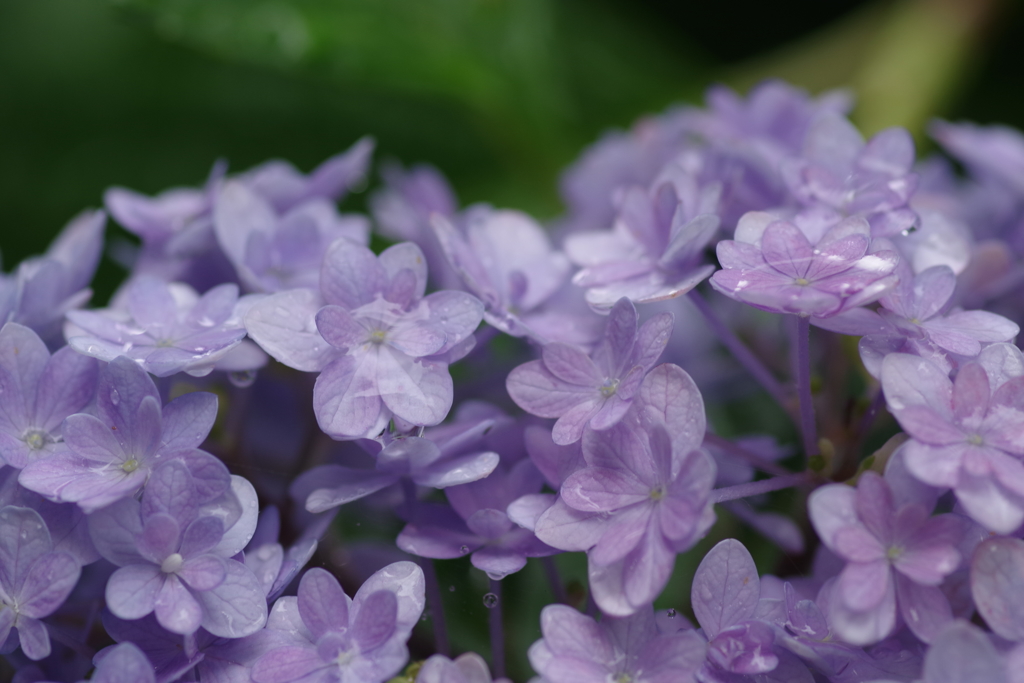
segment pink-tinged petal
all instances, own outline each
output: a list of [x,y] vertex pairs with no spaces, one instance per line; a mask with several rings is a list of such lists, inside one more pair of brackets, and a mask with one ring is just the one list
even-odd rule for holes
[[367,342],[370,338],[371,333],[364,324],[354,318],[348,310],[340,306],[329,305],[320,309],[316,314],[315,318],[317,329],[323,339],[333,346],[341,350],[348,350]]
[[991,392],[987,374],[982,366],[975,363],[969,363],[962,367],[957,374],[953,389],[953,409],[955,418],[962,424],[964,429],[978,429],[988,409]]
[[951,422],[953,417],[952,409],[953,385],[946,373],[930,362],[918,356],[899,353],[894,353],[886,356],[882,364],[882,384],[887,404],[897,417],[903,409],[912,406],[925,406],[931,408],[942,418]]
[[556,378],[566,383],[590,388],[600,386],[605,378],[584,350],[576,346],[557,342],[553,342],[544,346],[542,350],[544,367]]
[[696,570],[691,590],[691,603],[698,621],[708,637],[712,638],[725,628],[752,617],[757,606],[760,595],[760,585],[757,570],[749,553],[739,541],[728,539],[717,544],[705,557]]
[[908,471],[918,480],[935,487],[949,488],[957,486],[967,444],[957,444],[946,446],[932,446],[912,439],[903,446],[904,459]]
[[934,638],[924,662],[923,679],[929,683],[969,683],[984,681],[988,683],[1007,683],[1007,671],[1005,663],[986,634],[976,627],[966,622],[957,620]]
[[983,542],[976,550],[971,563],[971,594],[979,612],[992,630],[1003,637],[1013,641],[1024,640],[1024,571],[1024,541],[1014,538],[995,538]]
[[766,228],[762,236],[761,245],[764,260],[773,268],[787,276],[796,279],[805,277],[814,258],[813,250],[805,235],[796,226],[784,221],[777,221]]
[[191,589],[198,591],[205,591],[214,589],[222,583],[226,577],[225,560],[214,555],[206,554],[186,560],[176,573]]
[[520,408],[538,417],[557,418],[579,403],[599,395],[595,387],[586,387],[570,385],[560,380],[547,370],[542,361],[532,361],[516,367],[509,375],[506,381],[506,387],[510,396]]
[[115,615],[123,619],[138,619],[148,614],[154,610],[157,597],[164,583],[166,576],[158,567],[148,564],[137,564],[123,567],[112,574],[106,586],[106,601],[108,609]]
[[314,647],[308,646],[295,646],[289,645],[274,649],[261,657],[253,665],[251,672],[252,680],[256,683],[290,683],[294,681],[302,681],[306,683],[321,679],[305,679],[322,668],[326,673],[330,665],[322,661]]
[[839,576],[836,587],[841,601],[846,608],[858,612],[866,612],[878,609],[883,603],[887,594],[893,591],[891,571],[888,561],[882,559],[864,563],[854,562],[848,563]]
[[924,642],[931,643],[943,629],[953,621],[953,615],[948,599],[938,587],[921,585],[897,573],[896,578],[899,609],[904,621],[913,633]]
[[185,635],[193,633],[199,629],[202,617],[202,609],[189,590],[176,575],[170,574],[166,578],[155,600],[154,610],[157,620],[161,626],[171,632]]
[[42,556],[29,568],[27,578],[18,588],[19,594],[14,596],[18,601],[18,611],[20,615],[38,619],[47,617],[59,608],[77,584],[81,571],[79,564],[72,556],[62,552],[53,552]]
[[870,533],[884,543],[891,539],[893,534],[893,520],[896,514],[891,491],[888,485],[881,476],[873,472],[865,472],[861,477],[858,483],[855,503],[858,516]]
[[538,518],[534,531],[539,539],[553,547],[570,551],[585,551],[596,545],[603,535],[608,525],[603,516],[597,513],[583,513],[569,507],[559,497],[551,507]]
[[652,521],[652,506],[642,503],[620,510],[606,521],[606,528],[600,539],[589,552],[588,558],[592,566],[606,566],[620,561],[630,553],[634,551],[647,535],[649,527],[657,527]]
[[244,316],[245,327],[250,337],[265,351],[280,362],[295,369],[307,372],[315,372],[325,368],[337,351],[321,336],[316,326],[315,315],[324,304],[318,292],[300,288],[277,293],[261,298],[252,305]]
[[650,371],[645,378],[634,401],[641,409],[641,419],[647,424],[661,421],[671,438],[674,453],[684,455],[699,447],[703,441],[706,428],[706,421],[703,401],[699,390],[691,377],[679,366],[671,364],[662,364]]
[[878,539],[862,526],[849,526],[839,530],[832,539],[837,554],[848,562],[869,563],[884,559],[886,555],[886,549],[880,544]]
[[561,496],[565,503],[574,509],[585,512],[609,512],[641,502],[650,497],[650,489],[634,476],[620,470],[597,467],[589,467],[570,475],[561,488]]
[[343,239],[333,243],[328,250],[321,268],[321,289],[325,301],[352,310],[373,301],[377,294],[383,292],[388,282],[388,274],[375,255],[367,248]]
[[443,421],[452,406],[453,396],[453,382],[445,364],[427,360],[411,358],[398,352],[382,347],[378,358],[377,375],[377,386],[382,401],[396,416],[416,425],[435,425]]
[[859,526],[860,522],[856,512],[856,491],[851,487],[840,484],[830,484],[816,489],[810,496],[808,500],[809,515],[814,529],[827,547],[835,552],[836,548],[836,536],[842,529]]
[[252,634],[263,628],[268,614],[265,596],[256,577],[251,570],[239,562],[232,560],[225,560],[226,575],[225,580],[214,589],[197,593],[193,596],[202,608],[202,621],[201,626],[215,636],[226,638],[241,638]]
[[352,601],[342,590],[337,580],[326,571],[320,568],[312,568],[305,573],[300,582],[298,592],[298,609],[304,624],[309,629],[314,641],[329,631],[343,631],[349,627],[349,609]]
[[882,640],[892,633],[896,625],[896,613],[895,582],[887,580],[883,597],[875,608],[864,611],[855,611],[848,608],[843,600],[834,594],[838,589],[838,583],[833,588],[833,596],[828,610],[830,623],[837,636],[843,641],[852,645],[862,646],[872,644]]
[[1018,528],[1024,520],[1024,497],[1013,493],[995,481],[991,474],[976,476],[963,471],[960,475],[957,485],[954,490],[959,501],[971,518],[989,530],[999,534],[1009,534]]
[[339,358],[328,365],[317,378],[314,388],[314,406],[319,426],[328,434],[336,438],[375,437],[378,426],[383,427],[382,412],[382,402],[376,386],[377,366],[377,353],[369,352],[356,357],[350,355]]
[[967,439],[967,435],[958,427],[929,407],[920,405],[914,405],[902,409],[896,414],[901,427],[910,435],[922,443],[935,446],[943,446],[964,443]]

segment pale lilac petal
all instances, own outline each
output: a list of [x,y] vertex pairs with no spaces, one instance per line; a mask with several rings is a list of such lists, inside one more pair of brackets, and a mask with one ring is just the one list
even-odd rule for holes
[[195,483],[191,474],[185,464],[178,460],[171,460],[162,463],[154,469],[147,483],[146,493],[142,500],[140,513],[144,519],[158,513],[166,514],[186,525],[195,517],[198,506]]
[[924,662],[923,679],[929,683],[971,683],[983,681],[987,683],[1006,683],[1007,676],[1002,659],[985,633],[976,627],[963,621],[956,621],[947,628],[934,639]]
[[162,451],[166,452],[198,448],[208,435],[216,419],[218,400],[216,395],[206,392],[192,392],[179,397],[164,406],[162,410],[163,429],[160,441]]
[[995,538],[984,542],[976,549],[971,565],[971,594],[979,612],[991,629],[1003,637],[1013,641],[1024,641],[1024,570],[1024,541],[1014,538]]
[[322,337],[330,344],[338,349],[345,350],[361,345],[369,340],[371,332],[346,309],[340,306],[328,305],[320,309],[316,314],[315,318],[317,329]]
[[321,679],[306,678],[311,674],[322,669],[327,670],[329,665],[322,661],[315,648],[310,646],[283,646],[270,651],[254,663],[251,673],[252,679],[255,683],[290,683],[296,681],[312,683]]
[[[632,612],[645,605],[652,603],[665,587],[673,570],[676,554],[668,545],[655,524],[649,524],[646,536],[634,550],[625,558],[622,577],[625,597],[633,607]],[[600,601],[595,594],[595,598],[600,607]]]
[[554,342],[543,346],[543,359],[544,367],[559,380],[569,384],[590,387],[600,386],[605,378],[591,359],[584,350],[576,346]]
[[115,462],[119,465],[125,452],[110,428],[97,418],[91,415],[79,413],[68,417],[63,426],[63,433],[65,441],[71,450],[79,456],[101,463]]
[[221,539],[211,552],[222,557],[233,557],[247,546],[255,533],[259,515],[259,502],[255,488],[247,479],[238,475],[230,475],[230,489],[219,499],[207,504],[200,510],[200,514],[217,517],[226,528]]
[[360,602],[352,620],[352,637],[358,644],[361,651],[368,652],[384,644],[395,632],[397,624],[398,600],[396,594],[387,590],[379,590],[364,597]]
[[570,475],[561,488],[561,495],[566,504],[575,509],[585,512],[604,512],[613,511],[649,499],[650,489],[635,477],[620,470],[597,467],[590,467]]
[[351,601],[344,593],[336,579],[325,570],[318,568],[312,568],[303,575],[298,590],[298,609],[303,621],[315,640],[330,631],[343,631],[349,627],[349,608]]
[[377,353],[369,352],[357,358],[350,355],[339,358],[327,365],[318,377],[314,389],[314,406],[319,426],[329,435],[341,438],[373,437],[383,426],[381,397],[376,385],[377,373]]
[[38,661],[48,657],[51,652],[51,645],[47,628],[43,622],[30,617],[20,617],[17,626],[20,644],[23,654],[31,660]]
[[27,579],[19,587],[18,610],[21,615],[37,619],[49,616],[63,603],[77,583],[81,572],[78,562],[70,555],[60,552],[53,552],[42,556],[30,567]]
[[90,535],[97,550],[104,558],[116,565],[123,566],[143,561],[136,548],[136,539],[142,532],[142,525],[139,514],[139,503],[132,499],[126,499],[93,513],[87,517]]
[[397,482],[399,478],[395,475],[381,473],[374,470],[358,470],[331,465],[324,465],[303,473],[292,483],[292,491],[307,490],[311,486],[323,486],[323,488],[316,488],[308,496],[305,502],[306,510],[315,513],[320,513],[358,499],[362,498]]
[[903,445],[904,460],[908,471],[919,480],[932,486],[948,488],[957,486],[960,478],[960,471],[965,451],[964,445],[958,444],[947,446],[933,446],[912,440]]
[[706,421],[703,402],[699,390],[691,377],[679,366],[666,363],[656,367],[647,374],[634,401],[639,402],[642,410],[641,419],[646,423],[661,422],[672,440],[673,452],[682,456],[701,446],[706,429]]
[[377,387],[382,401],[395,415],[413,424],[429,426],[439,424],[447,415],[453,402],[453,383],[446,365],[423,359],[415,359],[398,352],[382,347],[379,355],[377,373]]
[[882,383],[887,405],[897,414],[906,407],[919,405],[929,407],[946,420],[952,421],[952,403],[953,385],[947,374],[925,359],[907,354],[895,353],[886,356],[882,366]]
[[826,546],[835,551],[836,547],[835,542],[836,535],[843,529],[860,525],[856,510],[856,490],[848,486],[837,484],[831,484],[816,489],[808,499],[809,516],[816,532]]
[[464,292],[454,291],[440,291],[431,294],[423,298],[422,303],[429,311],[431,323],[439,327],[446,334],[446,342],[436,353],[447,352],[463,341],[469,338],[479,325],[483,317],[484,311],[483,305],[478,299]]
[[385,267],[369,249],[346,240],[338,240],[327,250],[321,270],[321,288],[325,301],[352,310],[373,301],[377,293],[385,289],[388,277]]
[[146,559],[155,564],[159,565],[170,555],[178,550],[181,539],[181,529],[176,519],[166,513],[157,513],[149,516],[144,523],[142,532],[136,540],[136,545],[140,554]]
[[318,292],[300,288],[277,293],[264,297],[253,303],[244,317],[245,327],[251,338],[265,351],[280,362],[290,367],[307,372],[320,371],[328,364],[336,351],[320,334],[316,327],[315,314],[324,305]]
[[167,576],[155,600],[154,611],[157,619],[161,626],[174,633],[185,634],[193,633],[199,628],[202,617],[202,609],[191,593],[176,575],[171,574]]
[[552,547],[572,551],[586,551],[599,542],[608,524],[599,513],[584,513],[574,510],[559,499],[537,520],[535,531],[538,538]]
[[874,609],[861,612],[850,610],[838,596],[833,596],[829,609],[829,619],[833,629],[840,639],[853,645],[866,645],[878,642],[893,632],[896,622],[895,581],[886,581],[886,590],[882,599]]
[[176,573],[189,587],[197,591],[206,591],[217,587],[223,582],[226,576],[225,561],[214,555],[206,554],[186,560]]
[[944,628],[953,621],[953,614],[948,600],[939,588],[932,586],[922,586],[903,576],[896,575],[897,597],[901,616],[913,633],[926,643],[932,642]]
[[414,475],[413,479],[420,485],[442,489],[481,480],[491,474],[500,463],[500,455],[491,451],[480,453],[476,453],[457,458],[446,459],[442,462],[432,466],[428,472]]
[[66,346],[53,354],[42,373],[38,384],[34,408],[36,425],[46,431],[54,431],[67,416],[80,411],[92,399],[98,375],[98,364],[96,360],[78,353]]
[[0,508],[0,526],[4,531],[0,536],[0,583],[6,590],[22,585],[29,575],[31,566],[40,558],[51,551],[52,544],[49,532],[43,519],[37,511],[27,508],[7,506]]
[[972,519],[988,529],[999,534],[1009,534],[1018,528],[1024,521],[1024,497],[1014,494],[998,484],[991,475],[975,476],[962,471],[955,488],[957,498]]
[[541,627],[546,646],[559,657],[573,657],[580,660],[602,662],[612,660],[615,655],[614,645],[609,639],[607,632],[591,618],[570,607],[563,605],[548,605],[541,611]]
[[94,683],[155,683],[154,667],[143,653],[135,644],[128,642],[123,642],[105,650],[102,660],[97,663],[97,667],[90,680]]
[[123,567],[112,574],[106,586],[106,598],[107,606],[113,614],[123,619],[138,619],[153,611],[156,601],[167,575],[163,574],[158,567],[148,564],[138,564]]
[[865,612],[877,610],[883,605],[887,595],[893,591],[893,582],[889,565],[885,558],[868,562],[849,562],[838,578],[836,589],[844,606],[852,611]]
[[258,580],[252,571],[239,562],[230,560],[225,563],[227,571],[225,579],[219,586],[211,590],[198,593],[194,596],[203,609],[202,627],[214,635],[226,638],[239,638],[249,635],[263,628],[267,618],[267,604]]
[[582,401],[598,393],[595,387],[570,385],[560,380],[547,370],[541,361],[532,361],[516,367],[509,375],[506,381],[506,387],[510,396],[520,408],[538,417],[557,418]]
[[606,521],[605,530],[600,539],[589,552],[588,559],[591,566],[606,566],[620,561],[629,554],[635,551],[639,544],[643,543],[651,528],[657,528],[657,524],[652,523],[652,507],[648,504],[638,504],[618,511]]
[[898,411],[897,418],[902,428],[911,436],[921,442],[934,446],[943,446],[955,444],[962,444],[967,440],[967,436],[961,429],[930,407],[919,405],[913,405]]
[[705,557],[696,570],[691,590],[691,603],[698,621],[708,637],[712,638],[725,628],[750,618],[756,609],[760,594],[758,574],[750,554],[741,543],[733,539],[728,539],[716,545]]
[[401,561],[392,563],[374,573],[359,589],[353,599],[354,603],[361,603],[365,597],[377,591],[385,590],[394,593],[398,599],[398,606],[396,628],[406,639],[420,619],[425,605],[425,578],[422,570],[415,562]]

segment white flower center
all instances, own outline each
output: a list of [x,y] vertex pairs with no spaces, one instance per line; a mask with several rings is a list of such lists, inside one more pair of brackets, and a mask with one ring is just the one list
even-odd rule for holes
[[183,564],[184,560],[181,554],[177,553],[173,553],[165,559],[161,565],[161,571],[164,573],[172,573],[177,571]]
[[34,450],[40,450],[46,445],[49,439],[47,434],[39,430],[31,430],[24,435],[24,440],[29,447]]

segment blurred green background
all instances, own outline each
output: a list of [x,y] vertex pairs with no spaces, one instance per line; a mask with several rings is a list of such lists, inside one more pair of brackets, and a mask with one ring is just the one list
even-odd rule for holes
[[[1024,125],[1024,73],[1016,66],[1016,47],[1024,36],[1024,14],[1018,4],[987,0],[817,1],[701,3],[665,0],[1,0],[0,15],[0,241],[6,271],[27,255],[40,252],[64,223],[83,208],[100,205],[104,188],[121,184],[151,194],[171,186],[200,184],[215,159],[224,158],[238,171],[271,157],[286,157],[305,171],[368,132],[379,140],[377,160],[430,161],[448,174],[462,199],[523,208],[545,219],[558,214],[557,174],[608,127],[628,127],[638,116],[680,101],[699,102],[706,87],[717,80],[744,89],[766,76],[781,76],[813,90],[846,85],[858,92],[857,121],[868,131],[900,123],[919,133],[931,115]],[[118,275],[107,262],[99,294],[111,289]]]

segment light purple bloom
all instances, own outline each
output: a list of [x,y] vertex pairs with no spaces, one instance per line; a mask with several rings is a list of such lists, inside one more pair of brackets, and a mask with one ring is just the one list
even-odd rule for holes
[[120,356],[101,370],[97,391],[96,415],[78,413],[65,420],[62,432],[67,449],[29,463],[19,477],[20,484],[55,501],[76,503],[88,513],[135,493],[144,486],[152,470],[159,461],[174,458],[183,460],[200,480],[202,493],[207,501],[229,489],[230,481],[226,467],[212,455],[197,449],[206,437],[216,417],[216,396],[200,392],[183,395],[162,408],[157,390],[150,376],[131,360]]
[[370,577],[351,599],[343,592],[336,579],[323,569],[315,568],[307,571],[300,583],[297,598],[280,598],[273,608],[268,629],[282,630],[291,637],[291,643],[271,650],[254,663],[251,679],[256,683],[312,683],[331,680],[340,683],[382,683],[399,672],[408,659],[407,641],[424,608],[424,580],[422,570],[412,562],[399,562],[387,566]]
[[965,531],[964,521],[953,515],[929,516],[931,510],[917,503],[896,500],[886,481],[872,471],[862,473],[856,489],[840,484],[828,485],[815,490],[808,502],[811,520],[823,543],[847,563],[835,584],[829,614],[830,622],[838,637],[857,646],[875,643],[890,635],[896,627],[898,612],[914,634],[929,643],[953,617],[948,600],[939,588],[945,578],[960,566],[961,557],[957,547]]
[[914,275],[906,261],[901,260],[895,271],[899,279],[895,287],[878,301],[881,305],[877,312],[862,308],[854,308],[828,318],[815,318],[814,325],[842,333],[865,337],[861,342],[861,355],[868,370],[878,378],[882,360],[887,353],[898,351],[919,355],[950,369],[956,365],[956,356],[977,357],[985,344],[1010,341],[1019,333],[1019,327],[1007,318],[987,311],[968,311],[956,310],[946,313],[957,284],[956,275],[946,266],[936,266]]
[[31,660],[40,660],[48,656],[51,650],[49,632],[41,620],[56,611],[66,599],[77,582],[81,571],[79,564],[70,554],[54,550],[49,532],[42,518],[36,511],[26,508],[7,506],[0,509],[0,619],[0,644],[7,640],[13,628],[17,630],[22,652]]
[[929,129],[930,134],[951,154],[966,164],[973,174],[984,179],[993,179],[1020,195],[1024,195],[1024,137],[1019,130],[1000,125],[984,126],[965,122],[955,124],[938,120],[933,122]]
[[[492,678],[488,666],[480,655],[468,651],[452,660],[442,655],[434,655],[428,658],[422,665],[416,677],[416,683],[492,683]],[[510,679],[498,679],[494,683],[504,683]]]
[[507,378],[506,386],[510,396],[524,410],[540,417],[559,418],[554,427],[553,438],[556,444],[565,445],[579,440],[587,426],[595,430],[607,430],[618,422],[629,408],[637,390],[650,368],[657,362],[671,335],[672,315],[665,313],[655,316],[638,328],[638,317],[635,307],[628,299],[621,299],[609,314],[604,337],[589,357],[580,347],[553,341],[543,347],[541,360],[532,361],[516,368]]
[[734,240],[724,240],[718,244],[717,253],[723,268],[712,276],[711,283],[716,289],[729,297],[767,311],[817,317],[828,317],[875,300],[896,284],[895,270],[899,256],[884,239],[872,241],[868,222],[860,217],[847,218],[831,226],[815,219],[783,221],[768,213],[752,212],[743,216],[737,226]]
[[704,250],[718,230],[719,218],[715,213],[718,199],[717,187],[698,187],[690,176],[682,176],[677,182],[665,181],[649,191],[634,186],[626,191],[613,230],[609,232],[579,233],[570,236],[565,243],[566,252],[573,261],[583,267],[573,278],[573,283],[587,289],[586,301],[598,310],[608,310],[623,296],[640,304],[677,297],[689,291],[714,271],[714,266],[702,263]]
[[319,513],[364,497],[408,478],[418,485],[441,489],[471,482],[488,476],[498,466],[499,458],[497,453],[483,448],[482,437],[496,424],[493,419],[465,421],[426,430],[423,437],[409,437],[393,438],[387,432],[381,437],[382,444],[370,443],[370,447],[381,448],[375,456],[376,469],[357,469],[334,465],[325,465],[311,469],[296,478],[292,485],[292,491],[312,490],[304,502],[306,509],[314,513]]
[[66,312],[84,305],[93,293],[88,287],[98,264],[102,250],[106,216],[103,211],[87,211],[74,218],[51,244],[45,255],[24,260],[9,277],[0,273],[0,327],[9,322],[16,322],[33,329],[48,343],[54,343],[59,335],[59,326]]
[[485,308],[484,319],[498,329],[514,336],[536,335],[531,329],[530,314],[556,293],[568,276],[570,265],[563,253],[553,250],[544,229],[527,215],[517,211],[488,209],[475,212],[467,219],[463,234],[449,221],[441,215],[435,215],[432,224],[436,236],[451,266],[459,273],[466,288],[483,302]]
[[90,679],[90,683],[155,683],[155,676],[153,667],[147,658],[138,647],[130,643],[124,643],[104,649],[96,655],[95,660],[97,666]]
[[[190,634],[202,627],[216,636],[236,638],[254,633],[265,625],[267,606],[263,589],[251,570],[232,558],[250,541],[255,525],[255,510],[244,507],[236,517],[231,505],[204,504],[195,480],[182,461],[169,460],[155,469],[140,504],[130,498],[91,515],[88,522],[95,543],[102,556],[121,567],[110,577],[106,589],[106,604],[113,614],[123,619],[137,619],[153,612],[161,626],[175,633]],[[251,501],[256,499],[249,486]]]
[[532,645],[528,653],[531,665],[548,683],[596,683],[606,681],[629,681],[633,683],[694,683],[696,672],[704,660],[706,644],[693,630],[686,630],[669,633],[659,633],[651,606],[646,606],[626,618],[606,618],[599,622],[565,605],[549,605],[541,611],[541,627],[543,638]]
[[426,264],[419,248],[409,243],[395,245],[376,257],[369,249],[341,239],[327,253],[321,271],[321,299],[318,293],[303,289],[286,291],[263,298],[251,307],[245,318],[248,332],[268,352],[282,362],[303,371],[321,370],[314,391],[314,406],[321,429],[336,439],[373,438],[393,416],[413,425],[436,425],[444,419],[453,404],[452,381],[446,366],[469,350],[474,342],[472,333],[482,320],[483,304],[464,292],[442,291],[423,297],[426,284]]
[[64,448],[60,428],[65,418],[83,409],[93,399],[98,371],[96,361],[78,354],[66,346],[51,356],[42,340],[30,329],[15,323],[7,323],[0,330],[0,458],[12,467],[23,468],[32,460],[49,455]]
[[805,141],[802,158],[785,161],[781,167],[783,176],[796,198],[806,206],[833,212],[836,222],[847,216],[861,216],[870,221],[873,236],[889,237],[911,228],[918,222],[917,214],[907,205],[918,184],[917,175],[911,172],[915,158],[914,142],[909,132],[901,128],[889,128],[878,133],[867,142],[850,122],[839,114],[820,115],[812,124]]
[[962,366],[954,382],[934,364],[920,357],[896,353],[888,355],[882,365],[882,385],[889,409],[912,439],[904,447],[904,458],[908,471],[921,481],[933,486],[953,489],[960,503],[971,517],[988,529],[1001,533],[1010,533],[1024,522],[1024,414],[1021,398],[1024,394],[1024,364],[1017,349],[1007,344],[995,344],[984,350],[978,361]]
[[715,519],[709,498],[715,477],[715,466],[709,455],[699,449],[706,428],[702,399],[691,378],[677,366],[661,365],[645,378],[629,415],[606,432],[587,431],[583,440],[583,456],[588,466],[571,474],[562,485],[559,500],[538,518],[535,529],[539,539],[558,549],[588,552],[589,579],[596,602],[607,615],[627,616],[653,601],[668,580],[677,554],[691,547],[705,534]]
[[182,371],[195,376],[202,376],[212,371],[219,362],[240,344],[246,333],[237,309],[238,290],[236,285],[226,284],[218,286],[201,295],[184,283],[166,283],[149,276],[140,276],[131,282],[121,296],[121,306],[95,311],[71,311],[67,318],[74,324],[66,330],[69,344],[79,352],[109,362],[122,355],[132,359],[147,371],[162,378]]
[[363,245],[368,244],[370,227],[367,218],[357,215],[340,215],[332,201],[318,197],[297,205],[281,215],[276,213],[270,201],[239,181],[229,181],[220,189],[214,210],[214,227],[219,244],[234,266],[243,285],[251,291],[274,292],[300,287],[316,290],[319,286],[319,268],[328,247],[337,240],[344,238]]
[[1020,643],[1024,640],[1024,582],[1024,542],[1017,538],[994,538],[983,542],[977,548],[971,562],[970,585],[974,603],[985,622],[994,632],[1006,639]]

